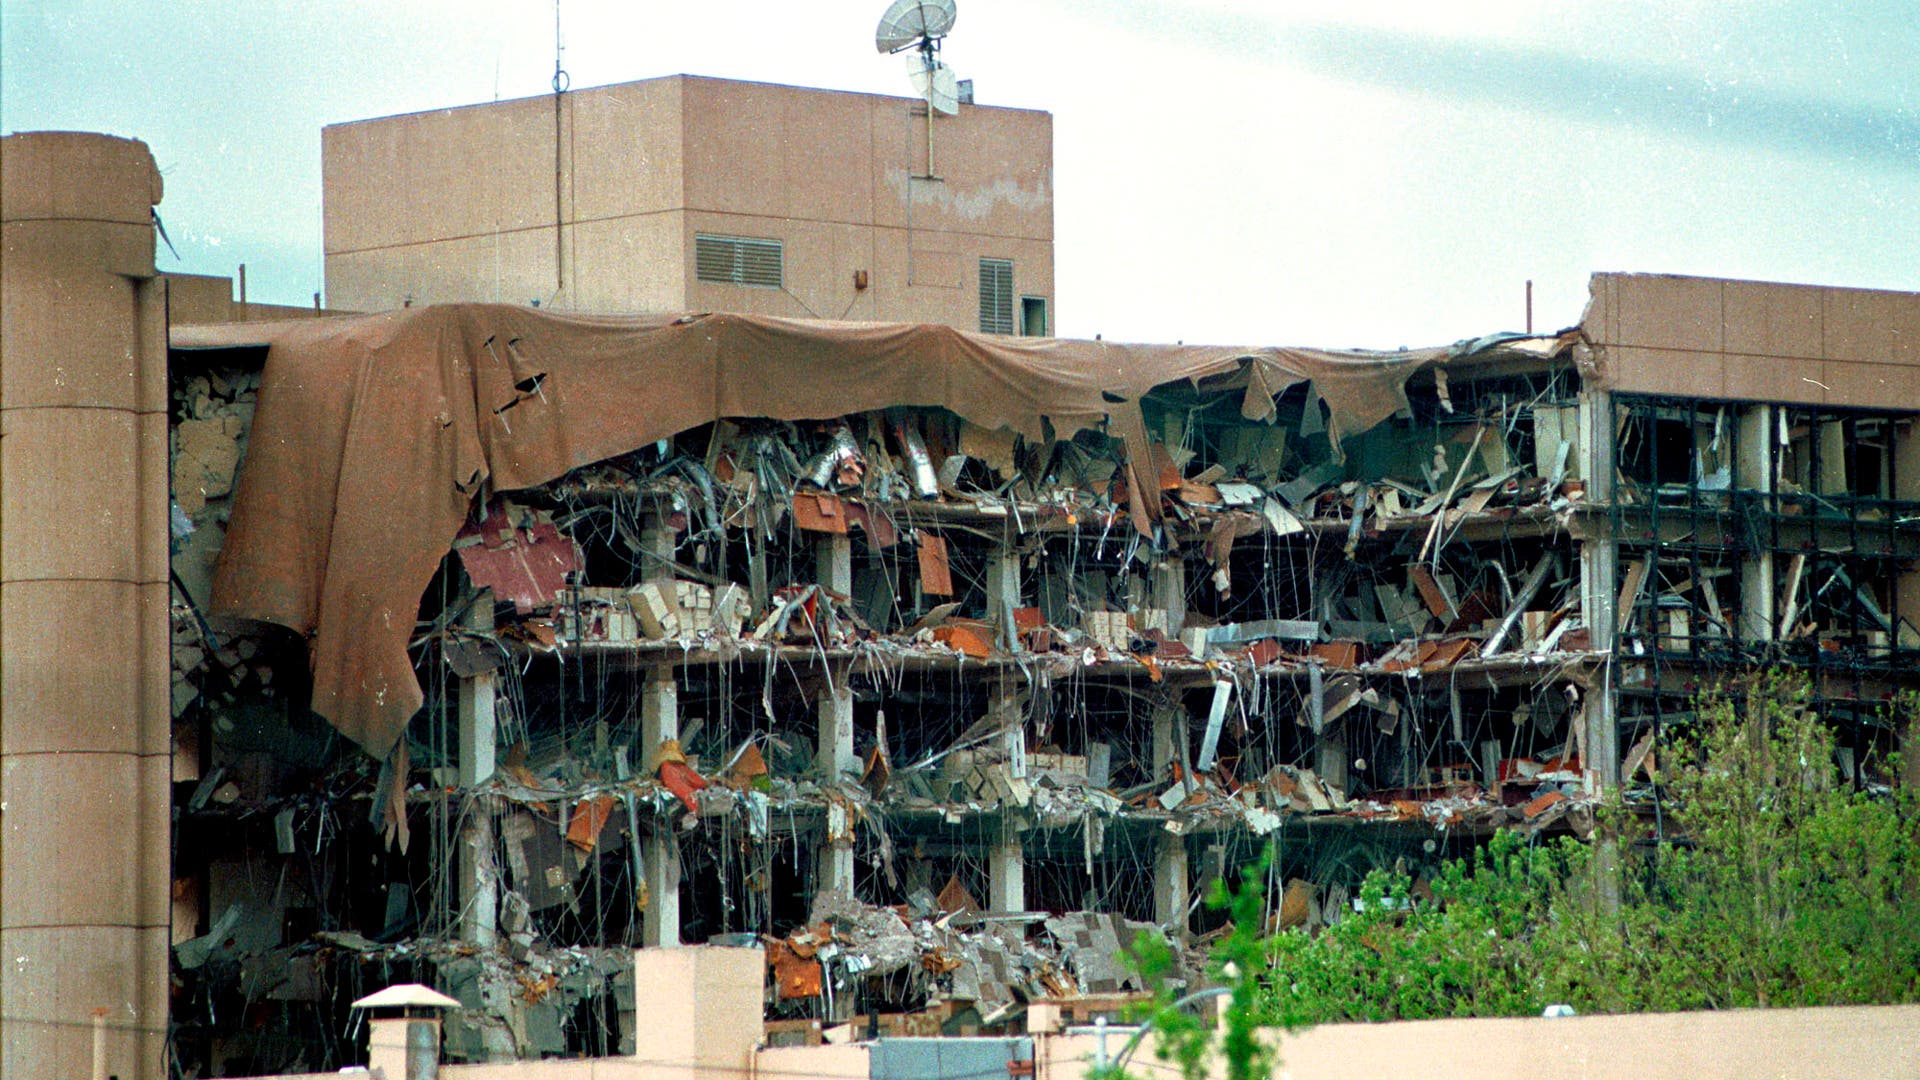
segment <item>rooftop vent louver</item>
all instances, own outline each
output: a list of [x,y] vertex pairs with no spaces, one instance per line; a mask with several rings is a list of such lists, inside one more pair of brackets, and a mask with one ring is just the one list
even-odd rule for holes
[[780,241],[737,237],[696,235],[696,278],[701,281],[778,288],[783,286],[783,248]]

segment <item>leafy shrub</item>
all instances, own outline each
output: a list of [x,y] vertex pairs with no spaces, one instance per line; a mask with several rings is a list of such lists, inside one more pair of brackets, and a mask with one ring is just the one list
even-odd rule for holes
[[1363,882],[1360,907],[1314,937],[1295,929],[1271,938],[1260,1017],[1287,1026],[1336,1021],[1538,1014],[1547,1004],[1568,1003],[1584,1013],[1920,1001],[1920,809],[1910,789],[1872,797],[1839,784],[1830,734],[1810,707],[1805,682],[1764,674],[1728,693],[1701,698],[1690,730],[1673,732],[1660,763],[1671,814],[1669,838],[1630,845],[1642,826],[1617,805],[1604,812],[1599,837],[1591,846],[1567,839],[1535,844],[1504,832],[1472,856],[1444,863],[1432,884],[1433,902],[1415,904],[1407,875],[1377,871]]
[[[1210,957],[1210,974],[1230,995],[1224,1025],[1177,1007],[1171,990],[1162,990],[1149,1015],[1159,1054],[1191,1078],[1203,1076],[1217,1053],[1232,1080],[1268,1075],[1278,1056],[1256,1033],[1263,1024],[1292,1030],[1318,1023],[1479,1016],[1537,1015],[1551,1003],[1597,1012],[1920,1002],[1920,798],[1908,787],[1872,794],[1852,790],[1838,780],[1831,734],[1812,709],[1805,680],[1762,674],[1697,701],[1694,724],[1669,732],[1659,763],[1669,829],[1659,838],[1617,802],[1603,809],[1593,843],[1564,838],[1538,843],[1504,831],[1470,856],[1444,862],[1430,881],[1432,900],[1418,899],[1406,873],[1375,871],[1362,882],[1357,907],[1315,935],[1296,928],[1266,937],[1264,879],[1273,853],[1245,872],[1237,891],[1217,881],[1209,905],[1230,911],[1230,929]],[[1133,962],[1162,985],[1173,961],[1164,943],[1144,934]],[[1920,722],[1920,698],[1906,697],[1888,709],[1893,723]]]

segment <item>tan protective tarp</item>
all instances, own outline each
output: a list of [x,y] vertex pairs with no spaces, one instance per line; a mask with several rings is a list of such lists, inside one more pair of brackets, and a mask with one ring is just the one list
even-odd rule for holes
[[891,406],[942,406],[982,426],[1042,437],[1044,417],[1059,436],[1104,423],[1142,461],[1146,436],[1137,401],[1157,384],[1217,377],[1217,385],[1246,387],[1243,412],[1255,420],[1272,414],[1272,396],[1301,379],[1313,379],[1337,434],[1363,431],[1403,406],[1405,378],[1448,350],[1362,355],[1281,348],[1165,346],[975,335],[940,326],[812,321],[726,314],[640,317],[573,316],[504,305],[446,305],[355,317],[173,330],[175,348],[270,345],[254,423],[213,591],[213,613],[281,623],[310,637],[314,709],[377,757],[389,753],[424,699],[406,650],[421,596],[485,481],[498,491],[527,487],[722,417],[827,418]]

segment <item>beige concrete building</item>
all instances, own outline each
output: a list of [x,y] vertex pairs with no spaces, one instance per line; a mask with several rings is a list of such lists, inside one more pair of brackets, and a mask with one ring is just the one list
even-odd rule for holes
[[569,311],[731,311],[795,317],[940,323],[966,329],[1045,336],[1054,319],[1052,118],[1047,112],[963,104],[958,115],[928,117],[925,103],[912,99],[678,75],[567,93],[333,125],[324,130],[325,273],[328,305],[351,311],[453,301],[528,303]]

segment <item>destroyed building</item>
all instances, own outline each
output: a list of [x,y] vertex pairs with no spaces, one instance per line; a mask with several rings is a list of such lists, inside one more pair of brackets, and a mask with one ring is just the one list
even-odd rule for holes
[[[1191,941],[1215,928],[1199,891],[1276,844],[1276,926],[1333,920],[1369,868],[1426,866],[1502,828],[1586,833],[1603,790],[1654,800],[1643,778],[1662,731],[1713,674],[1763,662],[1807,668],[1857,784],[1889,783],[1879,705],[1912,677],[1914,417],[1876,409],[1913,370],[1885,363],[1729,351],[1717,318],[1712,350],[1680,371],[1663,352],[1699,343],[1700,312],[1737,304],[1811,313],[1880,302],[1874,293],[1602,274],[1581,327],[1389,354],[998,340],[937,327],[835,325],[733,315],[585,319],[467,304],[313,323],[174,330],[175,491],[204,490],[179,531],[225,528],[209,612],[175,607],[177,738],[195,742],[199,773],[184,777],[176,892],[208,933],[181,945],[177,1046],[265,1069],[270,1045],[313,1067],[347,1059],[340,1002],[404,974],[469,1005],[447,1028],[454,1060],[616,1052],[634,1039],[620,984],[631,945],[762,941],[770,959],[767,1018],[775,1034],[854,1020],[897,1035],[1000,1031],[1033,1000],[1114,1001],[1138,987],[1114,955],[1143,928]],[[260,1010],[262,1026],[239,1033],[194,1024],[225,1009]],[[202,450],[206,426],[250,440]],[[1770,375],[1813,362],[1821,385]],[[236,614],[300,631],[236,630]]]
[[[1274,845],[1274,926],[1334,921],[1369,868],[1429,866],[1501,830],[1586,834],[1607,792],[1660,820],[1648,766],[1702,684],[1754,664],[1806,670],[1855,785],[1891,784],[1882,702],[1915,681],[1920,295],[1602,273],[1578,327],[1389,354],[1023,339],[927,325],[826,323],[756,315],[578,316],[507,305],[454,304],[293,323],[185,326],[152,268],[148,215],[159,185],[144,146],[86,135],[8,139],[4,494],[3,894],[9,1066],[63,1076],[84,1064],[88,1003],[127,1000],[110,1049],[126,1075],[155,1075],[163,1048],[187,1077],[335,1069],[361,1059],[351,1001],[395,983],[424,982],[464,1003],[444,1031],[452,1061],[618,1054],[636,1041],[632,948],[684,942],[764,946],[766,1037],[806,1041],[832,1026],[898,1036],[1016,1031],[1037,1002],[1085,1017],[1111,1011],[1138,989],[1115,955],[1138,932],[1161,932],[1194,951],[1219,924],[1196,897]],[[78,158],[102,174],[86,206],[16,195]]]

